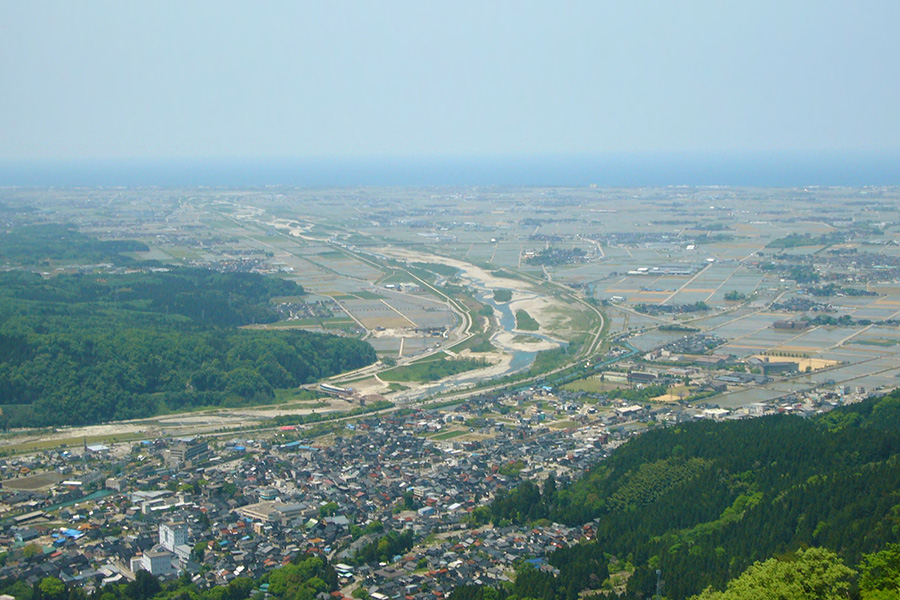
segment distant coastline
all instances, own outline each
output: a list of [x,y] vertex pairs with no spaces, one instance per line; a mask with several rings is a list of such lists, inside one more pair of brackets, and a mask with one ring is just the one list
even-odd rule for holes
[[0,161],[0,187],[182,187],[187,186],[240,187],[287,186],[313,187],[328,186],[571,186],[625,187],[666,186],[792,187],[812,185],[831,186],[900,185],[900,151],[886,152],[826,152],[638,154],[377,158],[247,159],[150,159],[35,161]]

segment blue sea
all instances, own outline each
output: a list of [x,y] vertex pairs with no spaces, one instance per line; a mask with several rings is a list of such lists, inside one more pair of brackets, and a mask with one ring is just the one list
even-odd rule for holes
[[147,186],[170,187],[196,186],[229,187],[295,186],[304,187],[341,186],[570,186],[629,187],[652,186],[706,186],[763,187],[900,185],[900,151],[892,152],[818,153],[715,153],[504,156],[319,159],[241,159],[93,160],[0,162],[0,186],[57,187],[142,187]]

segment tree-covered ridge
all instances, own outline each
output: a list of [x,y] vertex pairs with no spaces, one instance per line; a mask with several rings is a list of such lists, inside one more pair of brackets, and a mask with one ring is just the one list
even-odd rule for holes
[[[39,302],[49,310],[62,306],[67,310],[82,310],[94,314],[105,309],[119,309],[184,316],[205,325],[228,326],[275,322],[279,318],[270,301],[273,297],[303,295],[304,289],[294,282],[252,273],[223,273],[199,268],[173,268],[119,275],[61,275],[46,279],[35,273],[16,271],[0,273],[0,298]],[[19,302],[20,306],[32,314],[35,307]]]
[[233,325],[274,320],[269,301],[275,295],[297,294],[301,289],[293,283],[246,274],[226,274],[181,268],[171,272],[138,273],[131,275],[74,275],[44,279],[28,273],[0,273],[0,397],[3,411],[0,422],[5,427],[83,424],[142,417],[193,407],[247,404],[273,400],[275,389],[292,387],[375,362],[374,350],[367,343],[357,340],[300,331],[237,330]]
[[601,551],[633,563],[636,568],[629,581],[629,592],[644,597],[654,594],[657,568],[662,571],[668,598],[686,598],[711,586],[719,590],[753,563],[813,545],[834,551],[849,564],[857,564],[866,553],[878,551],[897,541],[900,530],[900,394],[895,394],[840,409],[813,419],[784,415],[727,423],[700,422],[649,432],[631,441],[568,488],[547,491],[528,484],[498,499],[491,508],[494,521],[526,521],[544,517],[575,526],[594,521],[595,541],[567,551],[570,556]]
[[114,264],[127,264],[134,261],[120,253],[146,251],[150,249],[141,242],[131,240],[113,241],[101,241],[78,232],[72,226],[56,224],[42,224],[22,226],[9,230],[0,230],[0,263],[27,265],[41,264],[47,261],[66,261],[82,263],[110,262]]

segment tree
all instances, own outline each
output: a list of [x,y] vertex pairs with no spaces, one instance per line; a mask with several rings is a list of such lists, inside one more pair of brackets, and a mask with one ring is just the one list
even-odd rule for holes
[[129,583],[125,588],[125,595],[134,600],[148,600],[157,594],[162,591],[162,587],[156,577],[145,570],[141,569],[135,575],[135,580]]
[[65,597],[66,588],[62,581],[54,576],[49,576],[42,579],[39,585],[39,589],[44,600],[61,600]]
[[491,510],[489,506],[481,506],[475,507],[469,515],[467,519],[468,524],[473,527],[478,527],[491,521]]
[[337,513],[339,509],[339,505],[335,502],[332,501],[320,506],[318,513],[321,518],[333,516]]
[[709,588],[695,598],[695,600],[756,600],[763,598],[770,600],[838,600],[850,597],[851,579],[856,574],[833,552],[820,548],[810,548],[785,558],[774,558],[754,564],[736,579],[732,580],[724,592],[714,591]]
[[544,482],[543,491],[543,496],[546,501],[551,500],[557,489],[555,478],[553,474],[554,473],[550,473]]
[[249,597],[252,591],[256,588],[256,584],[253,579],[246,577],[238,577],[230,582],[227,587],[229,600],[244,600]]
[[493,291],[493,297],[495,301],[503,303],[508,302],[512,299],[512,291],[508,289],[498,289]]
[[862,598],[866,599],[885,598],[889,597],[894,598],[900,597],[900,544],[893,544],[882,551],[866,555],[860,565],[860,574],[859,585]]
[[313,556],[305,558],[293,563],[272,571],[269,576],[269,592],[282,600],[312,600],[317,593],[325,591],[336,586],[337,580],[334,570],[318,557]]
[[194,560],[198,562],[202,561],[206,551],[209,547],[208,542],[200,541],[195,544],[192,549],[191,555]]

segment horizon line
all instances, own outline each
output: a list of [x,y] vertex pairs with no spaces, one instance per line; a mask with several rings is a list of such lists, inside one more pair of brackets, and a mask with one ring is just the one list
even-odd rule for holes
[[266,187],[439,186],[636,187],[693,186],[767,187],[900,185],[900,149],[894,150],[800,151],[718,151],[442,155],[323,157],[227,157],[0,159],[0,187]]

